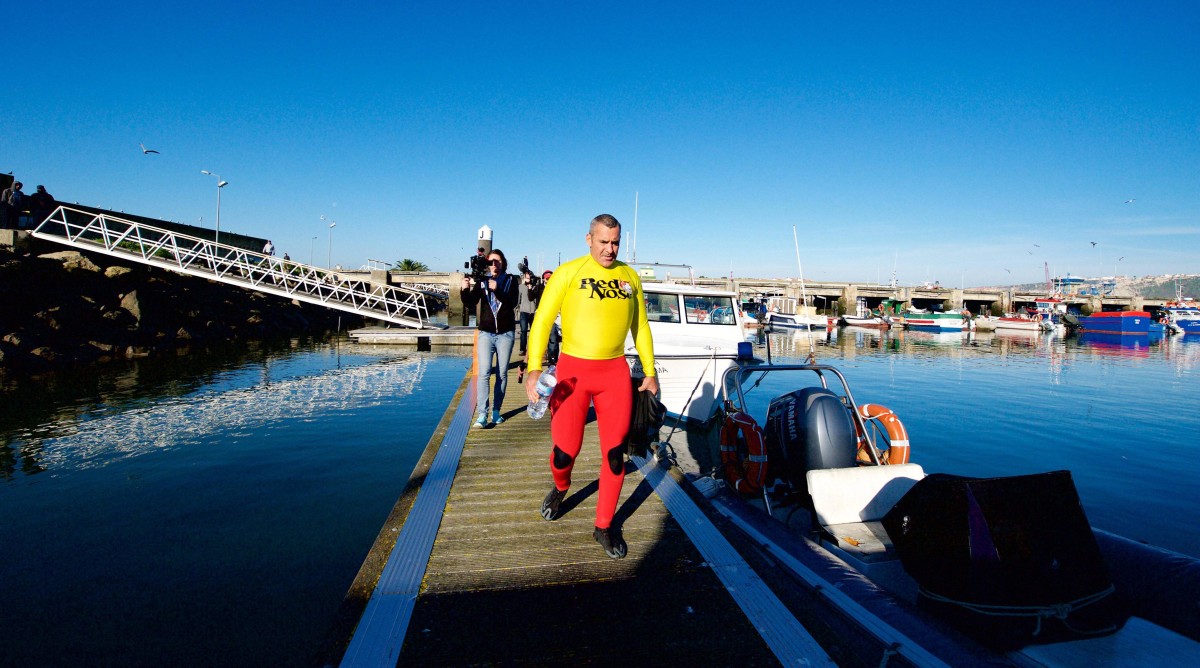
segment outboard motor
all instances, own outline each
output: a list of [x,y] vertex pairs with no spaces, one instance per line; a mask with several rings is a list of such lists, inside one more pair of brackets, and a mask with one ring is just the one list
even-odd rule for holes
[[765,431],[765,443],[772,472],[777,474],[795,490],[806,491],[806,474],[808,470],[855,467],[856,439],[853,419],[838,395],[822,387],[808,387],[774,398],[769,405]]

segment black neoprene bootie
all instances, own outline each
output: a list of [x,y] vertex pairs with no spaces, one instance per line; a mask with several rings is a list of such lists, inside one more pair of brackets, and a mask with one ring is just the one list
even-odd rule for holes
[[554,486],[544,499],[541,506],[541,514],[545,520],[550,521],[557,519],[560,515],[560,507],[562,502],[567,494],[566,490],[560,491]]
[[620,559],[625,557],[627,553],[627,546],[621,535],[620,530],[614,527],[603,529],[597,527],[594,530],[593,537],[602,547],[608,556],[615,559]]

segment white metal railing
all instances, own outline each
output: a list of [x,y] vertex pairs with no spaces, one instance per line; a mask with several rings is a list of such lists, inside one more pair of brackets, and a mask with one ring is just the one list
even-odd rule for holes
[[258,291],[366,316],[418,329],[446,327],[430,321],[425,297],[420,291],[405,287],[376,284],[369,281],[345,276],[336,271],[311,266],[111,216],[60,206],[31,233],[34,237]]
[[444,283],[405,282],[404,285],[409,288],[427,294],[434,296],[444,301],[449,299],[450,295],[450,289],[448,284]]

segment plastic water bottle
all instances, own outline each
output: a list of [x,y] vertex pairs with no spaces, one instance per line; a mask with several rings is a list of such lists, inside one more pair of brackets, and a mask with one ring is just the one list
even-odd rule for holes
[[541,373],[537,381],[536,390],[538,397],[536,401],[528,405],[527,412],[532,419],[541,419],[548,407],[551,395],[557,383],[557,380],[555,375],[556,367],[552,365]]

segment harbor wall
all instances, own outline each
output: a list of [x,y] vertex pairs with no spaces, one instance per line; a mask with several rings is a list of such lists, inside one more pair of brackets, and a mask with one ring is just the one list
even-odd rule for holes
[[69,367],[163,355],[179,355],[267,340],[328,336],[336,331],[361,326],[362,317],[147,266],[122,263],[107,255],[55,248],[48,254],[19,242],[16,249],[0,246],[0,285],[4,285],[4,304],[0,311],[0,378],[13,378]]

